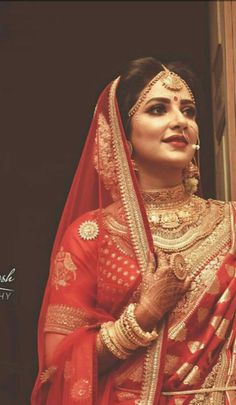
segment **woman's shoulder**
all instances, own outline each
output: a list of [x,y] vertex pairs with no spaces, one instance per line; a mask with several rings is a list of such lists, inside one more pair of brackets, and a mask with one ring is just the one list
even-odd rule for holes
[[100,228],[99,221],[100,210],[91,210],[81,215],[74,220],[68,227],[66,231],[66,235],[71,237],[79,241],[94,241],[98,238]]
[[234,201],[226,201],[218,199],[214,199],[210,198],[205,201],[207,201],[212,204],[219,205],[223,207],[227,207],[232,206],[235,210],[236,208],[236,202]]
[[230,218],[233,211],[236,210],[236,204],[228,201],[224,201],[219,199],[207,198],[200,197],[195,195],[193,198],[194,202],[195,200],[196,209],[203,214],[205,219],[211,221],[217,221],[218,223],[222,221],[223,219]]
[[222,205],[220,206],[233,205],[235,208],[236,206],[236,201],[227,201],[215,198],[210,198],[212,197],[206,198],[205,198],[201,196],[196,194],[196,196],[194,193],[193,197],[198,200],[203,202],[203,201],[207,202],[211,204]]
[[227,218],[231,219],[232,213],[236,219],[236,202],[234,201],[226,201],[218,199],[209,198],[207,199],[203,199],[201,198],[202,201],[205,201],[205,207],[208,208],[208,215],[218,216],[220,218]]
[[122,222],[123,218],[123,211],[122,206],[120,202],[115,202],[102,209],[98,209],[89,211],[77,217],[68,227],[66,231],[66,234],[74,238],[78,238],[85,241],[89,241],[96,240],[108,216],[112,216],[115,219],[119,219],[119,222]]

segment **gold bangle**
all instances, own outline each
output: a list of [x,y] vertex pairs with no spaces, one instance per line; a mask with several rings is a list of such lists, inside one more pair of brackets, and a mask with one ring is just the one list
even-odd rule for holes
[[126,336],[122,328],[122,325],[120,319],[119,319],[114,323],[114,327],[117,337],[124,348],[128,349],[129,350],[133,350],[137,349],[139,345],[135,343],[133,343],[131,339]]
[[131,354],[130,350],[122,345],[119,340],[116,333],[114,328],[114,324],[109,328],[107,328],[107,331],[110,337],[110,338],[114,345],[120,353],[127,357]]
[[149,342],[144,341],[144,340],[139,338],[134,332],[129,323],[124,313],[123,316],[121,318],[121,323],[123,332],[131,342],[135,344],[139,347],[141,346],[144,347],[149,345]]
[[135,317],[134,311],[137,305],[132,303],[127,307],[126,312],[128,321],[135,334],[136,335],[145,342],[152,342],[152,341],[157,339],[158,335],[158,334],[155,328],[152,332],[145,331],[141,328],[137,321]]
[[111,339],[111,338],[108,331],[108,327],[112,325],[114,323],[110,321],[101,325],[100,334],[101,339],[104,344],[112,354],[116,357],[120,359],[125,359],[130,355],[128,354],[120,351],[115,345]]

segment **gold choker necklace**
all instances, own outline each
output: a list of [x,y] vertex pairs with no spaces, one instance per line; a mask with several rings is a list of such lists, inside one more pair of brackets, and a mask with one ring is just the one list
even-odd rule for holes
[[169,188],[157,189],[142,190],[141,192],[143,199],[145,205],[147,209],[152,208],[167,209],[176,208],[190,200],[191,195],[186,192],[183,183],[174,187]]

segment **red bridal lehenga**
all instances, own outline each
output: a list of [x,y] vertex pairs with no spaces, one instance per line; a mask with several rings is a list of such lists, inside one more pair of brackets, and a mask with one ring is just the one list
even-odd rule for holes
[[[52,254],[50,272],[39,320],[39,372],[32,395],[32,405],[118,405],[147,405],[151,404],[170,405],[210,405],[236,404],[236,342],[235,338],[236,274],[234,223],[234,204],[202,199],[186,193],[183,185],[168,189],[140,193],[137,179],[131,163],[115,96],[118,79],[108,85],[99,98],[83,154],[71,188],[58,230]],[[99,377],[97,366],[96,337],[103,322],[117,319],[129,303],[138,301],[140,283],[147,266],[148,249],[157,253],[159,262],[171,261],[179,255],[184,258],[191,281],[190,288],[171,314],[162,321],[157,339],[146,348],[139,349],[126,360],[119,360],[112,370]],[[48,369],[45,364],[44,341],[46,333],[61,334],[65,336],[56,349],[52,364]]]

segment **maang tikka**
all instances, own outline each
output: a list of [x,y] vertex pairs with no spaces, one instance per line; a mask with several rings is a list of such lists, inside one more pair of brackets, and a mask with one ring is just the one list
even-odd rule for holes
[[182,79],[179,75],[174,72],[173,72],[168,69],[162,64],[162,66],[164,70],[158,73],[144,88],[139,97],[137,101],[131,109],[129,110],[128,115],[130,117],[135,114],[135,113],[139,108],[147,95],[153,86],[157,81],[161,81],[162,85],[167,89],[175,92],[179,91],[185,86],[187,89],[189,93],[191,99],[194,104],[195,104],[195,100],[192,92],[190,88],[183,78]]

